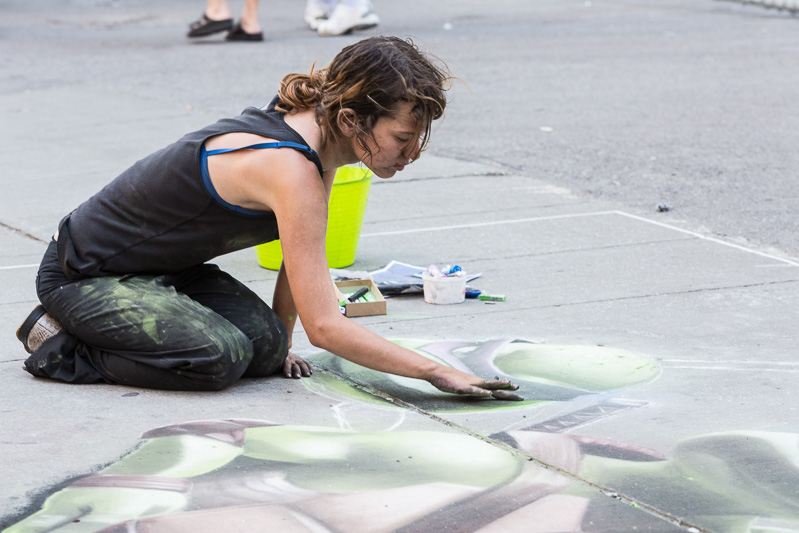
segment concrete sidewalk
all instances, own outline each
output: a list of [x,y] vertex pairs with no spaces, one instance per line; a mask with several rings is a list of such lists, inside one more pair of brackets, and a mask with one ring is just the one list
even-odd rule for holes
[[[434,531],[617,532],[640,531],[799,532],[799,438],[796,412],[799,369],[795,356],[799,266],[796,261],[637,213],[622,204],[587,200],[530,173],[483,162],[429,153],[395,179],[373,183],[354,270],[374,270],[394,259],[413,264],[459,264],[468,272],[483,273],[471,286],[507,296],[507,302],[433,306],[417,296],[390,298],[387,315],[354,319],[382,335],[426,355],[485,376],[505,375],[520,383],[525,402],[506,403],[444,396],[425,383],[371,372],[314,349],[298,331],[296,350],[317,365],[312,379],[245,380],[220,393],[178,393],[109,386],[71,386],[34,379],[19,368],[26,355],[14,337],[15,328],[36,303],[33,281],[40,256],[59,219],[132,162],[185,132],[220,118],[218,110],[156,99],[140,90],[120,92],[102,82],[54,82],[26,91],[5,91],[0,97],[4,197],[0,226],[0,374],[2,381],[0,527],[12,531]],[[258,267],[251,249],[220,258],[218,264],[270,300],[276,273]],[[152,32],[166,39],[167,27],[156,24]],[[310,47],[314,36],[302,36],[302,46]]]

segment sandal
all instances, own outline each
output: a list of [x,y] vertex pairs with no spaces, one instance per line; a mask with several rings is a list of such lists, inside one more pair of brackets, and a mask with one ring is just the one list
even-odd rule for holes
[[190,25],[190,29],[187,36],[191,38],[196,37],[202,37],[229,30],[233,27],[233,20],[229,18],[221,20],[212,20],[203,14],[201,18]]
[[263,32],[253,33],[249,33],[244,31],[239,22],[236,27],[230,30],[226,37],[226,41],[264,41]]

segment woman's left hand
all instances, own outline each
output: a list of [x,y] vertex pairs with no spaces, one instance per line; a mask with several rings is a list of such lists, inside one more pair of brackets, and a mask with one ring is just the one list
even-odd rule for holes
[[310,363],[299,357],[289,352],[283,364],[283,373],[286,378],[300,379],[302,377],[310,377],[312,373],[312,367]]
[[489,380],[480,378],[460,371],[454,368],[441,365],[428,381],[437,388],[445,392],[461,395],[492,397],[499,400],[524,401],[523,397],[510,391],[518,390],[518,386],[507,380],[496,378]]

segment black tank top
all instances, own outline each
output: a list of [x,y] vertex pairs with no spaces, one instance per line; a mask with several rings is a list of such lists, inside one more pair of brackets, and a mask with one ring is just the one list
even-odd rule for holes
[[322,167],[318,156],[298,133],[286,124],[282,113],[275,109],[275,98],[267,109],[247,108],[239,117],[226,119],[193,133],[139,161],[62,220],[60,224],[57,247],[59,260],[64,273],[71,279],[109,275],[171,273],[205,262],[217,256],[277,239],[278,229],[274,213],[250,210],[228,204],[217,195],[208,176],[206,156],[231,150],[206,151],[204,144],[212,136],[241,131],[280,141],[255,145],[241,149],[284,148],[297,149],[316,165],[321,175]]

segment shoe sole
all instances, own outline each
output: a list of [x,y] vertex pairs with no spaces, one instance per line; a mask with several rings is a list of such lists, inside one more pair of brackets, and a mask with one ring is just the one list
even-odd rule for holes
[[319,31],[319,29],[323,28],[325,24],[321,23],[317,29],[320,36],[328,36],[347,35],[353,32],[372,28],[378,26],[380,23],[379,17],[373,12],[369,12],[363,18],[363,22],[350,27],[343,31],[338,33],[331,33]]
[[46,312],[42,305],[37,305],[17,330],[16,335],[18,339],[23,345],[25,349],[28,353],[31,353],[27,342],[29,334],[33,327]]
[[232,19],[221,21],[215,21],[203,25],[198,28],[189,31],[187,34],[188,38],[203,37],[226,31],[232,30],[234,26]]
[[256,34],[238,33],[233,34],[229,34],[225,40],[229,42],[259,42],[264,41],[263,33]]
[[307,12],[304,16],[304,20],[309,27],[313,31],[317,31],[320,22],[325,21],[328,19],[330,13],[328,12],[323,13],[319,12],[317,16],[309,15]]
[[319,19],[309,20],[307,19],[305,20],[310,30],[315,31],[317,31],[320,23],[321,22],[328,19],[324,18],[321,18]]
[[366,30],[375,27],[379,25],[379,23],[366,23],[353,26],[340,33],[335,33],[321,32],[317,30],[320,36],[335,36],[348,35],[355,31]]

